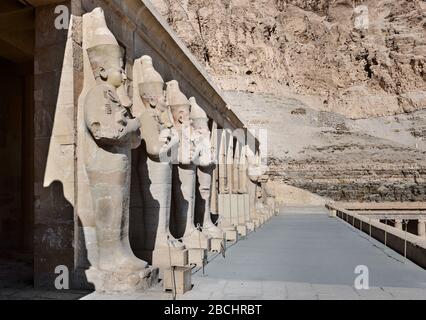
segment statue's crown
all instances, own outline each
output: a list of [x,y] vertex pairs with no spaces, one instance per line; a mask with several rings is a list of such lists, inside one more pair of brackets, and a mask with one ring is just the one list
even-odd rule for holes
[[117,66],[117,62],[119,65],[123,56],[122,50],[114,36],[107,26],[103,10],[100,8],[95,8],[93,11],[87,14],[88,16],[86,28],[87,32],[84,40],[89,59],[93,69],[101,67]]
[[191,104],[190,118],[194,120],[197,119],[208,119],[208,118],[205,112],[197,103],[195,97],[191,97],[190,99],[189,97],[190,106]]
[[166,94],[168,103],[172,108],[178,106],[186,106],[190,107],[190,103],[186,96],[180,91],[179,84],[176,80],[172,80],[172,81],[167,82]]
[[156,71],[153,65],[152,59],[149,55],[145,55],[140,58],[141,68],[141,73],[138,85],[139,89],[141,95],[145,94],[149,96],[162,96],[163,94],[164,81],[160,74]]

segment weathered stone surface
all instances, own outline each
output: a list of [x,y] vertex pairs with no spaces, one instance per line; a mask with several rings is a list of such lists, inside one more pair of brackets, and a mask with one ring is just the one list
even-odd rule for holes
[[312,96],[306,98],[319,109],[338,112],[351,117],[360,117],[400,113],[423,108],[426,100],[425,90],[426,86],[424,69],[426,36],[424,30],[426,5],[421,1],[398,0],[387,2],[365,1],[361,4],[352,0],[333,2],[322,0],[302,1],[298,0],[234,1],[176,1],[154,0],[154,4],[200,61],[204,61],[210,73],[225,90],[239,90],[280,95],[290,91]]

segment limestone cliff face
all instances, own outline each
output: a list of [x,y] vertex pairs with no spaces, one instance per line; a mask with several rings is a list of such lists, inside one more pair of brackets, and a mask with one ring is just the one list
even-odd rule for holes
[[426,107],[426,2],[418,0],[257,0],[151,0],[199,60],[204,62],[211,76],[226,90],[239,90],[280,95],[295,92],[304,95],[308,105],[317,110],[337,112],[352,118],[360,118],[408,112]]
[[426,2],[417,0],[157,0],[151,0],[198,59],[203,62],[213,79],[226,91],[227,99],[239,117],[250,127],[268,128],[268,151],[271,179],[277,182],[299,187],[336,200],[352,201],[426,201]]

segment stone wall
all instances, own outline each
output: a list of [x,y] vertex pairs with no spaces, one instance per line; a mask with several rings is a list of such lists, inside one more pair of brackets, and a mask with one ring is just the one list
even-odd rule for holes
[[274,181],[281,182],[300,188],[305,189],[321,196],[330,198],[336,201],[376,201],[380,202],[387,201],[426,201],[426,168],[421,164],[397,163],[364,163],[355,164],[351,161],[346,164],[342,163],[336,164],[322,164],[318,163],[314,164],[301,163],[287,164],[279,167],[271,166],[271,172],[274,176]]
[[[54,11],[55,5],[49,5],[36,8],[35,46],[34,79],[35,84],[34,93],[35,104],[34,111],[34,211],[35,218],[34,225],[34,281],[36,287],[50,287],[54,286],[55,267],[59,265],[66,265],[71,271],[74,264],[74,250],[73,246],[74,234],[74,210],[70,203],[65,200],[61,183],[55,182],[48,188],[43,188],[43,183],[57,100],[64,54],[64,50],[67,37],[67,30],[58,30],[53,26],[56,15]],[[62,4],[70,6],[70,1],[66,1]]]
[[[63,181],[53,183],[47,188],[43,188],[43,183],[53,124],[58,106],[58,95],[68,30],[58,30],[54,28],[55,4],[36,8],[35,93],[35,114],[34,118],[35,130],[34,146],[35,152],[34,165],[35,169],[34,196],[35,224],[34,250],[35,287],[52,287],[56,275],[54,271],[57,265],[66,265],[71,273],[71,287],[76,288],[87,287],[81,267],[88,267],[80,259],[85,252],[78,214],[79,208],[75,208],[64,197]],[[81,30],[81,16],[97,7],[102,7],[108,26],[126,53],[126,72],[131,83],[133,61],[143,55],[151,55],[155,68],[161,73],[165,81],[178,80],[182,91],[187,97],[194,96],[199,104],[211,118],[217,122],[219,127],[232,129],[244,127],[242,123],[227,106],[219,91],[209,79],[196,60],[171,32],[167,24],[160,22],[154,12],[149,9],[150,2],[130,0],[123,1],[103,0],[70,0],[63,3],[70,7],[76,24],[72,39],[73,53],[73,66],[74,106],[77,111],[77,103],[83,83],[81,41],[79,41]],[[138,149],[132,155],[131,199],[130,208],[131,241],[142,236],[142,203],[138,172]],[[74,202],[79,203],[76,199],[68,194],[67,199],[73,198]],[[128,93],[132,96],[131,85]]]

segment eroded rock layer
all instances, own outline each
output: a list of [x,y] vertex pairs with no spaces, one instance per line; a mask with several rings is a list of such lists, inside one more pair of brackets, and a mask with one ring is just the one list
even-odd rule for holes
[[260,1],[238,0],[153,0],[154,4],[200,61],[204,61],[211,75],[226,90],[239,90],[280,95],[291,90],[311,97],[311,106],[317,109],[337,112],[353,118],[394,114],[420,109],[426,105],[426,2],[418,0],[368,0],[364,1],[352,0],[329,1],[325,0],[264,0]]

